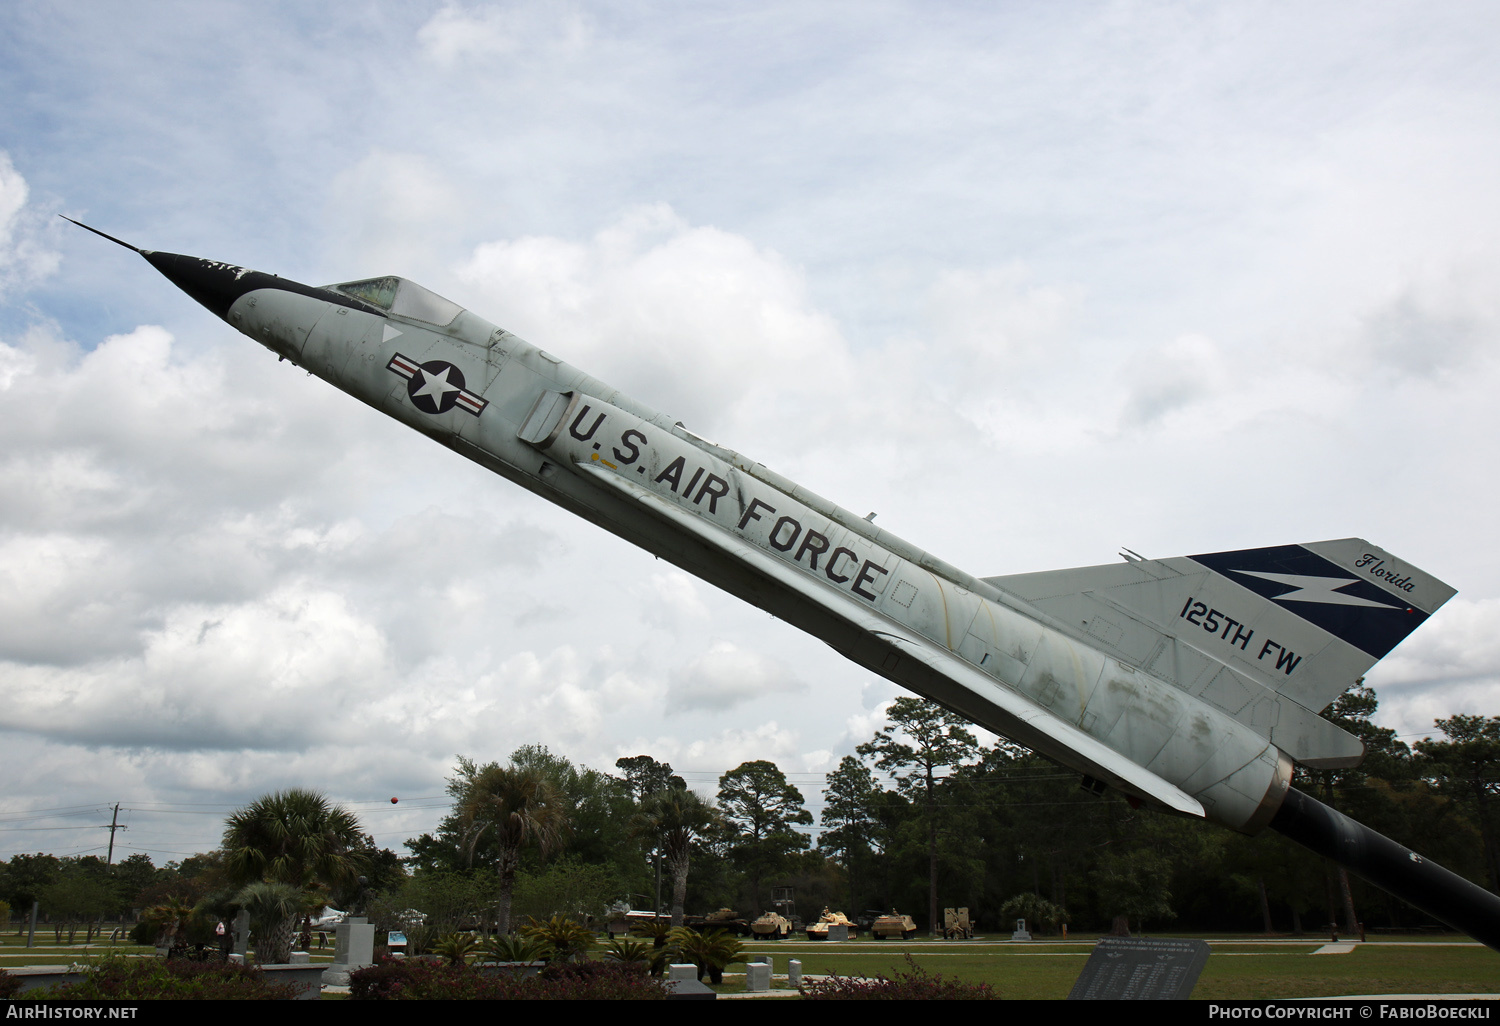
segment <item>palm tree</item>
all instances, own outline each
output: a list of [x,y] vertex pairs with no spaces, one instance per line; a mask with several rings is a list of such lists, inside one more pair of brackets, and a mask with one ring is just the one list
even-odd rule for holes
[[227,870],[236,883],[245,884],[264,880],[291,884],[305,889],[317,882],[330,886],[356,879],[366,862],[358,850],[363,839],[356,818],[342,807],[332,805],[323,794],[305,789],[291,789],[266,795],[229,817],[223,839]]
[[170,896],[166,901],[159,905],[147,908],[141,918],[160,927],[155,944],[170,950],[180,947],[186,935],[195,910],[193,904],[179,896]]
[[487,835],[491,835],[499,851],[498,869],[500,889],[497,911],[497,929],[502,935],[509,932],[511,907],[516,873],[522,848],[529,843],[535,843],[545,855],[562,843],[569,827],[565,795],[545,773],[533,767],[500,766],[494,762],[478,768],[469,759],[460,759],[461,776],[457,790],[462,821],[471,849]]
[[226,869],[235,883],[246,885],[235,901],[250,910],[253,918],[259,917],[257,952],[260,961],[287,961],[298,917],[322,899],[315,889],[319,883],[327,887],[356,879],[366,863],[358,849],[363,839],[356,818],[343,807],[332,805],[321,793],[303,789],[289,789],[264,796],[228,818],[223,841]]
[[673,788],[653,793],[644,798],[635,821],[636,834],[656,836],[673,881],[671,926],[683,926],[685,896],[690,863],[691,843],[695,835],[699,835],[717,820],[717,810],[693,791],[683,788]]
[[317,895],[290,883],[265,881],[248,884],[236,896],[234,901],[250,913],[252,931],[254,935],[256,960],[263,964],[284,964],[289,962],[298,920],[310,910],[310,902],[317,902]]

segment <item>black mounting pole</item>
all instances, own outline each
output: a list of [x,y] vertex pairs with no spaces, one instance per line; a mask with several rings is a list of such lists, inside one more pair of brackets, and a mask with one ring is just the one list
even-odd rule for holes
[[1303,846],[1342,865],[1365,880],[1489,946],[1500,951],[1500,897],[1300,792],[1289,789],[1282,806],[1268,825]]

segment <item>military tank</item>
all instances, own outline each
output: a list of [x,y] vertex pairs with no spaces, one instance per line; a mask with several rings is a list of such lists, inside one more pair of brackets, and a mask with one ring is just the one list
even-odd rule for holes
[[728,908],[721,908],[702,917],[700,929],[704,932],[715,929],[722,929],[734,935],[742,937],[750,935],[751,931],[751,925],[738,911]]
[[807,926],[805,931],[809,940],[828,940],[830,927],[835,926],[846,926],[848,930],[848,939],[855,939],[858,931],[858,925],[849,919],[844,913],[831,911],[825,906],[818,921]]

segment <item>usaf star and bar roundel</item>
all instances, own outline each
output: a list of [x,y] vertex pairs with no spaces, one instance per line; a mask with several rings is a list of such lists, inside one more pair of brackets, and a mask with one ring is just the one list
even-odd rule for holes
[[387,364],[387,369],[407,380],[409,397],[416,408],[427,414],[442,414],[456,407],[476,417],[485,409],[489,402],[466,388],[462,371],[450,363],[435,360],[420,364],[398,352]]

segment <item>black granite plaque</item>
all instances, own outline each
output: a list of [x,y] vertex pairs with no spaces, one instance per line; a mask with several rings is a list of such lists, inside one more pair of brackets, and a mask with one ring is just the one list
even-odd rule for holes
[[1101,940],[1092,952],[1069,995],[1069,1000],[1144,1000],[1187,999],[1207,962],[1210,950],[1208,944],[1202,940],[1105,937]]

